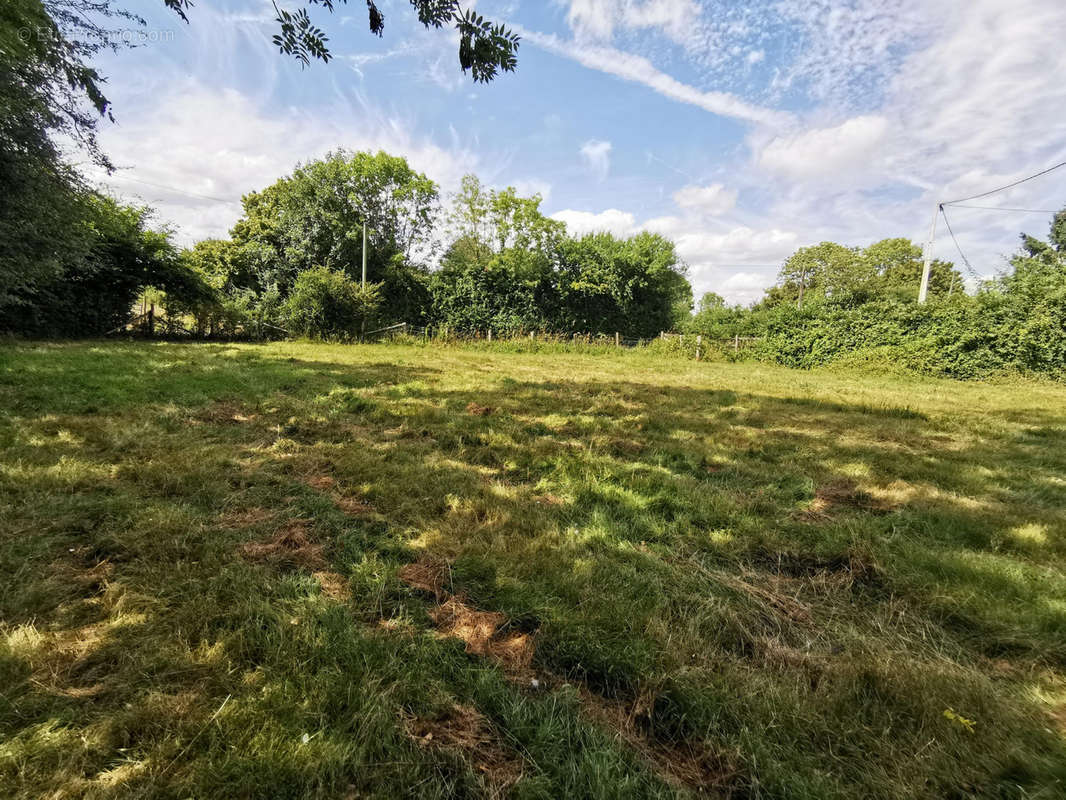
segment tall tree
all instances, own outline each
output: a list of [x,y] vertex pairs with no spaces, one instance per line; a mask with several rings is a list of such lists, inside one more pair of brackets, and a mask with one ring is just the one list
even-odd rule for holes
[[[871,274],[873,295],[893,298],[902,301],[916,300],[924,266],[922,249],[907,238],[890,238],[873,243],[863,250],[862,254],[870,269]],[[954,292],[964,290],[961,275],[955,270],[952,263],[936,259],[931,262],[929,285],[929,297],[942,297]]]
[[786,294],[795,298],[797,307],[802,308],[805,298],[809,299],[812,292],[817,296],[841,295],[854,289],[867,278],[868,269],[863,264],[857,248],[851,248],[831,242],[823,242],[817,245],[800,248],[785,262],[779,273],[778,282]]
[[441,270],[433,276],[432,287],[436,316],[440,322],[461,330],[506,330],[553,329],[557,304],[553,279],[565,230],[563,223],[546,217],[540,210],[541,196],[522,197],[512,188],[496,191],[483,186],[475,176],[469,175],[463,179],[460,191],[454,197],[448,220],[452,242],[442,261]]
[[418,318],[425,301],[425,263],[434,245],[433,230],[439,207],[437,186],[432,180],[412,169],[404,158],[381,153],[335,151],[322,159],[298,166],[293,173],[261,191],[243,197],[244,213],[231,232],[244,260],[238,262],[258,290],[276,284],[285,295],[299,272],[316,267],[343,271],[357,281],[361,276],[364,223],[367,229],[368,281],[382,283],[383,309],[401,318]]
[[82,61],[88,51],[69,41],[39,0],[6,0],[0,6],[0,187],[0,308],[41,282],[49,282],[62,272],[65,261],[87,248],[83,226],[86,190],[76,172],[65,163],[55,140],[60,139],[78,141],[96,162],[107,165],[94,140],[96,115],[106,113],[107,105],[99,89],[99,76]]
[[692,303],[691,287],[685,276],[686,267],[678,257],[673,243],[660,235],[645,232],[624,240],[607,233],[593,233],[564,243],[559,287],[562,329],[606,333],[619,332],[646,337],[677,327],[689,313]]

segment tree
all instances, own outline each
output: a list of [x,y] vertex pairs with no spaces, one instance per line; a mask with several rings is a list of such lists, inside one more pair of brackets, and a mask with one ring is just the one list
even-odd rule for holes
[[795,295],[797,308],[802,308],[805,295],[814,290],[818,296],[845,297],[857,293],[870,278],[870,268],[863,260],[857,248],[846,247],[832,242],[823,242],[817,245],[801,248],[786,261],[779,274],[778,283],[786,295]]
[[434,316],[439,322],[457,330],[482,330],[511,331],[554,328],[558,304],[554,284],[554,274],[558,263],[560,244],[565,236],[565,224],[542,215],[539,195],[523,198],[511,187],[498,191],[485,188],[475,176],[467,175],[454,199],[448,218],[452,242],[442,261],[441,270],[433,276],[431,287],[434,300]]
[[1066,297],[1066,209],[1054,215],[1050,226],[1049,241],[1045,242],[1027,234],[1022,233],[1022,251],[1011,258],[1012,271],[995,282],[992,290],[1004,293],[1028,311],[1034,307],[1041,306],[1053,298]]
[[702,295],[698,304],[698,309],[697,313],[701,313],[712,312],[724,308],[726,304],[724,298],[719,294],[712,292],[707,292]]
[[[458,52],[460,67],[464,73],[469,70],[474,81],[487,83],[494,79],[499,71],[510,72],[516,68],[520,37],[502,25],[490,23],[471,9],[464,10],[458,0],[410,0],[421,24],[428,28],[442,29],[448,23],[457,31],[459,39]],[[331,57],[326,34],[314,24],[305,7],[291,12],[279,8],[275,3],[274,8],[279,29],[272,39],[281,53],[292,56],[306,67],[315,58],[327,63]],[[384,30],[384,17],[375,0],[366,0],[370,31],[380,37]],[[188,12],[193,5],[192,0],[163,0],[166,6],[178,14],[181,19],[188,22]],[[307,5],[320,5],[330,12],[334,11],[334,0],[305,0]]]
[[[916,301],[924,265],[922,249],[907,238],[890,238],[873,243],[862,252],[873,274],[874,295],[904,301]],[[942,297],[963,289],[961,275],[953,268],[953,264],[936,259],[930,263],[929,297]]]
[[6,330],[32,335],[73,336],[99,335],[125,324],[130,318],[135,297],[148,286],[188,297],[199,292],[210,292],[209,287],[181,262],[166,230],[155,230],[150,227],[150,209],[123,205],[111,198],[96,193],[80,198],[81,215],[75,222],[77,239],[81,248],[58,256],[56,274],[19,290],[2,319]]
[[439,211],[438,192],[435,182],[410,167],[405,159],[382,153],[336,151],[317,161],[298,166],[293,174],[243,198],[244,216],[234,225],[232,236],[236,249],[230,261],[230,275],[238,275],[236,286],[261,291],[275,284],[284,297],[300,272],[319,266],[360,278],[363,250],[363,224],[367,227],[368,281],[382,283],[382,307],[397,318],[414,320],[421,316],[428,297],[425,285],[428,273],[424,265],[434,246],[434,225]]
[[578,239],[569,239],[564,243],[559,284],[561,328],[603,333],[623,332],[634,336],[649,337],[673,328],[682,322],[681,315],[687,316],[692,304],[691,287],[685,277],[685,266],[678,257],[673,243],[661,235],[644,232],[623,241],[606,232],[588,234]]
[[98,102],[97,111],[107,110],[99,95],[97,74],[83,64],[78,50],[65,39],[40,0],[6,0],[0,7],[0,187],[0,309],[41,285],[53,281],[62,271],[66,255],[83,252],[87,244],[81,234],[86,190],[78,174],[62,160],[56,138],[80,141],[97,161],[102,161],[94,136],[95,118],[84,111],[79,101],[83,93]]

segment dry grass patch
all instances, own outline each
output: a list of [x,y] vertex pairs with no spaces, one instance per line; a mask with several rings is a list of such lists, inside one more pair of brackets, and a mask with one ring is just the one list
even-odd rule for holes
[[494,407],[481,405],[472,401],[466,406],[467,413],[476,416],[489,416],[495,411]]
[[490,722],[474,708],[462,705],[456,705],[437,718],[409,718],[405,724],[406,732],[420,747],[448,751],[460,756],[469,763],[485,780],[490,797],[500,797],[521,778],[523,771],[523,761],[515,751],[500,741],[500,736]]
[[318,583],[323,594],[333,600],[344,602],[350,599],[350,592],[348,583],[344,577],[338,573],[324,570],[320,570],[313,573],[312,576]]
[[350,516],[361,516],[375,513],[376,509],[373,505],[356,497],[342,496],[335,499],[337,507],[346,514]]
[[816,490],[815,496],[806,509],[797,515],[801,519],[812,522],[825,521],[836,513],[848,511],[859,511],[869,513],[883,514],[892,511],[894,507],[891,503],[884,499],[876,497],[858,487],[853,480],[844,478],[829,482]]
[[446,594],[444,587],[450,583],[450,567],[446,562],[428,557],[424,557],[418,561],[403,566],[398,572],[398,578],[409,586],[420,591],[430,593],[439,599]]
[[230,529],[238,529],[256,526],[272,520],[275,516],[275,512],[259,507],[254,507],[246,509],[227,511],[220,516],[220,524],[224,527]]
[[534,654],[533,634],[506,629],[508,618],[503,613],[478,611],[459,598],[454,595],[428,613],[442,636],[462,639],[467,653],[489,658],[496,662],[512,677],[524,676],[529,672]]
[[217,401],[195,414],[194,419],[199,422],[213,424],[221,424],[238,425],[252,422],[259,416],[255,414],[247,414],[241,406],[233,402]]
[[304,520],[294,520],[278,531],[269,540],[248,542],[241,546],[241,554],[250,560],[269,563],[278,567],[320,569],[325,568],[324,545],[312,542],[307,532],[308,521]]
[[593,692],[585,686],[578,689],[583,712],[642,758],[653,771],[667,784],[680,789],[694,789],[699,792],[711,791],[722,797],[730,797],[739,782],[741,773],[735,757],[714,751],[697,742],[664,740],[656,738],[650,729],[655,696],[644,692],[632,701],[609,699]]

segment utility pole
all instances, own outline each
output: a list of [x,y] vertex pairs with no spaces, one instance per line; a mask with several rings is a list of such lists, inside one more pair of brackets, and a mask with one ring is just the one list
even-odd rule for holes
[[366,224],[364,220],[363,226],[362,245],[362,275],[361,288],[365,291],[367,276],[367,241]]
[[922,276],[918,298],[918,303],[923,304],[926,302],[931,268],[932,252],[936,226],[942,205],[938,203],[934,210],[927,240],[925,245]]

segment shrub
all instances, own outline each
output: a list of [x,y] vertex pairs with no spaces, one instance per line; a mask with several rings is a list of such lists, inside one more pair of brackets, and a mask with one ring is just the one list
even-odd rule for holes
[[317,267],[299,273],[288,297],[282,306],[282,316],[290,333],[324,340],[350,340],[359,336],[374,319],[380,303],[381,284],[368,284],[364,289],[342,272]]

